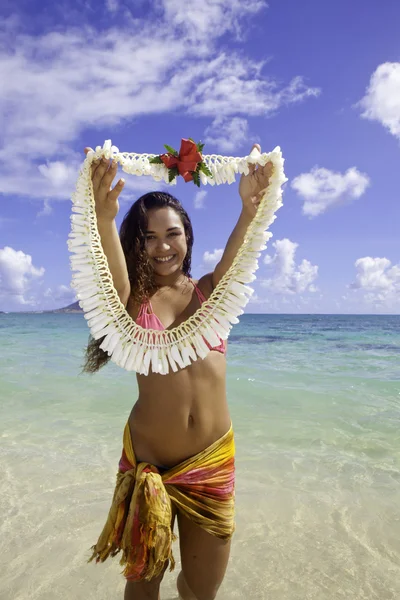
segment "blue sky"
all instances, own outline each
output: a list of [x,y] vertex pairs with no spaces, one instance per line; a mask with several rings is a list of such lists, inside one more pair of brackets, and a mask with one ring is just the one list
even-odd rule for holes
[[[328,2],[287,0],[195,0],[120,1],[69,0],[56,3],[6,0],[1,7],[0,85],[1,161],[0,194],[0,310],[19,311],[59,308],[73,301],[67,245],[72,196],[85,144],[93,147],[110,138],[120,151],[162,153],[164,142],[178,148],[183,136],[205,141],[204,153],[244,156],[257,141],[266,152],[279,145],[283,152],[288,180],[284,192],[284,204],[271,228],[273,235],[260,261],[254,297],[247,312],[324,313],[400,313],[400,43],[400,2],[391,0],[380,3],[362,0]],[[180,198],[193,220],[195,235],[193,274],[197,277],[211,269],[222,250],[242,208],[236,185],[198,188],[182,181],[170,190]],[[150,179],[127,176],[117,224],[139,194],[161,187]]]

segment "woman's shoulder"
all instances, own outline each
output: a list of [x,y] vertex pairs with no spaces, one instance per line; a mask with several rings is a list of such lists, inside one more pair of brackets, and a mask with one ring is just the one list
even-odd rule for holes
[[133,297],[132,294],[129,298],[127,303],[125,307],[127,312],[132,319],[136,320],[139,314],[141,306],[141,304],[136,301]]
[[203,276],[198,280],[192,279],[193,283],[198,287],[207,300],[213,291],[212,277],[212,273],[209,273]]

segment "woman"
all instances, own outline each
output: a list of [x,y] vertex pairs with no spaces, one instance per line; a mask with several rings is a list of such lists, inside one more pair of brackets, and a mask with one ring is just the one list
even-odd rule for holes
[[[179,595],[184,600],[211,600],[215,598],[227,567],[233,530],[234,476],[234,443],[226,397],[226,344],[220,340],[203,360],[199,359],[186,368],[164,375],[151,373],[147,376],[137,375],[139,397],[130,414],[124,436],[124,450],[118,477],[133,476],[130,484],[119,480],[108,522],[92,555],[101,561],[120,550],[124,544],[111,543],[109,534],[118,519],[130,524],[129,536],[135,537],[135,524],[141,521],[140,511],[151,512],[145,503],[152,504],[157,523],[148,527],[147,546],[134,564],[125,570],[127,577],[124,600],[158,599],[160,583],[171,556],[169,534],[177,518],[182,568],[177,581]],[[92,164],[92,178],[99,234],[117,292],[131,317],[144,327],[155,329],[172,329],[190,317],[209,296],[231,265],[244,239],[245,234],[267,185],[272,171],[271,162],[264,167],[250,166],[249,174],[241,177],[239,188],[242,208],[238,221],[228,241],[222,257],[212,273],[205,275],[197,282],[189,278],[193,235],[189,217],[179,202],[169,194],[161,192],[147,194],[134,203],[124,219],[119,238],[115,222],[118,211],[118,198],[124,184],[123,179],[111,188],[118,166],[103,159]],[[108,357],[100,348],[101,340],[91,340],[87,350],[86,372],[94,372],[108,361]],[[133,507],[132,523],[126,508],[128,500],[138,494],[138,469],[142,465],[141,478],[147,477],[147,492],[142,492],[144,508]],[[160,503],[165,507],[168,523],[161,524]],[[131,485],[129,498],[121,500],[121,488],[127,488]],[[136,544],[143,543],[143,534],[138,533]],[[199,472],[207,479],[199,485]],[[217,458],[225,455],[224,462]]]

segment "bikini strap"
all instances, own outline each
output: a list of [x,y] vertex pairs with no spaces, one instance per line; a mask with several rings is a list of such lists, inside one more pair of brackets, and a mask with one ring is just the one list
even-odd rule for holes
[[152,306],[150,300],[146,300],[148,301],[143,302],[140,307],[139,310],[137,319],[145,314],[153,314],[153,311]]
[[194,287],[196,293],[201,304],[202,303],[206,301],[206,300],[205,296],[203,294],[200,289],[190,277],[190,280]]

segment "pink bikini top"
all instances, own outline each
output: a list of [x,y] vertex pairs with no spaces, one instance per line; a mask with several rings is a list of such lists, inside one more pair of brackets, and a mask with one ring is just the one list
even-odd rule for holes
[[[163,331],[165,328],[153,311],[150,300],[141,304],[136,321],[137,324],[146,329],[151,329]],[[215,347],[211,347],[207,340],[203,338],[207,346],[212,350],[225,354],[226,352],[226,344],[224,340],[221,340],[221,344]],[[191,279],[190,280],[193,284],[193,286],[201,305],[206,300],[201,291]]]

